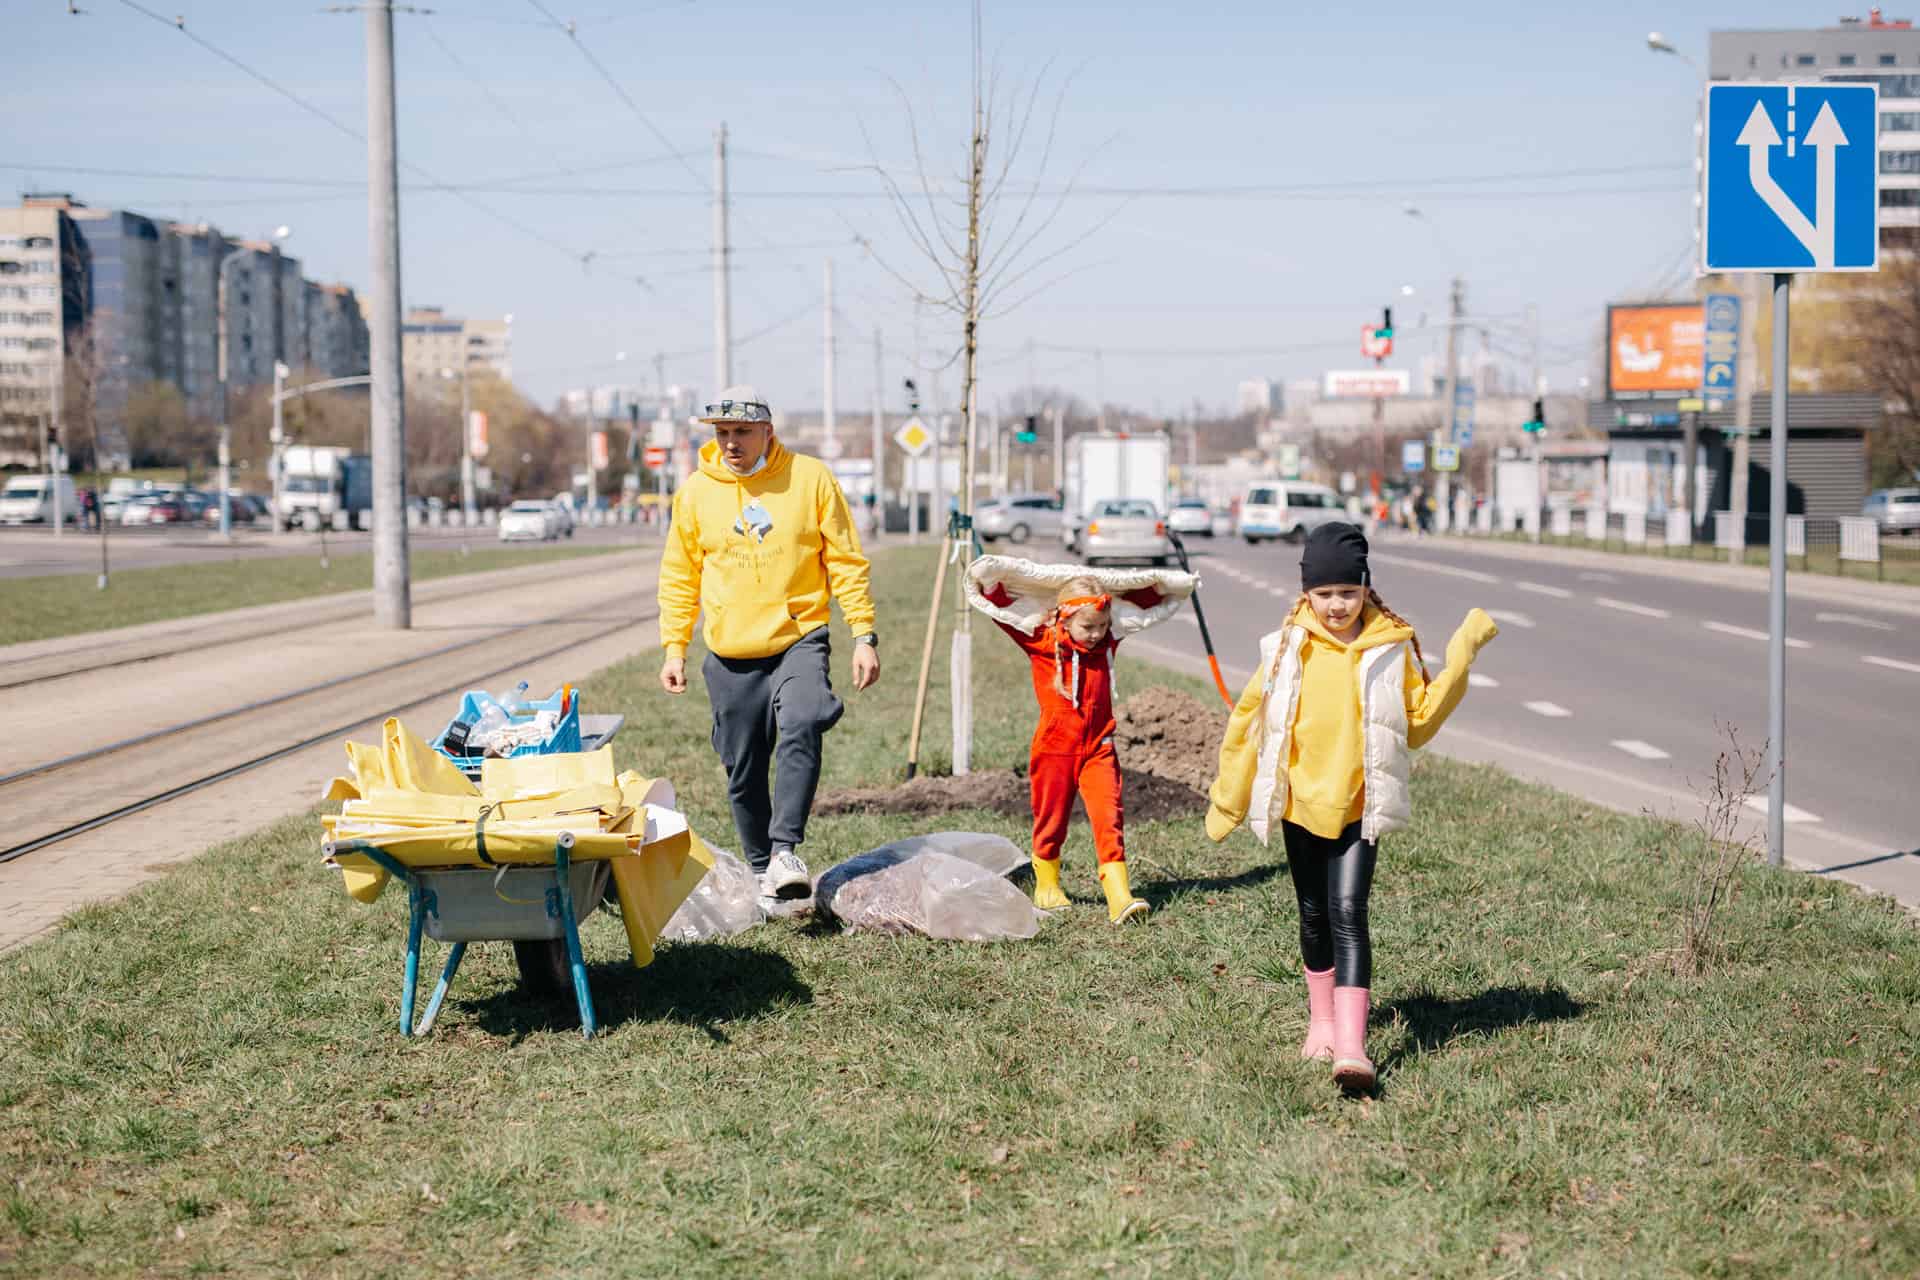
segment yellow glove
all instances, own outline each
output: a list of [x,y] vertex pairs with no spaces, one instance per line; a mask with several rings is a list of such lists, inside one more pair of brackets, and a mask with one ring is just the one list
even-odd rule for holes
[[1239,821],[1217,806],[1210,805],[1205,820],[1205,830],[1209,839],[1216,843],[1224,841],[1239,825]]
[[1450,669],[1468,666],[1483,647],[1499,634],[1499,628],[1485,611],[1477,607],[1471,610],[1449,640],[1446,651],[1445,666]]

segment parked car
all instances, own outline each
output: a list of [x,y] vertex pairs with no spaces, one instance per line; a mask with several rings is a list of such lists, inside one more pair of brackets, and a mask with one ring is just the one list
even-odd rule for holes
[[1023,544],[1033,537],[1058,538],[1062,525],[1062,505],[1049,494],[1016,494],[979,505],[975,513],[975,527],[983,542],[991,543],[1003,537],[1015,545]]
[[54,516],[55,483],[57,484],[62,523],[78,523],[81,517],[78,496],[71,478],[65,475],[56,475],[51,480],[44,475],[18,475],[8,478],[0,495],[0,523],[13,524],[51,522]]
[[[233,490],[229,495],[230,520],[234,526],[251,525],[267,517],[267,504],[260,496]],[[208,495],[207,507],[201,516],[202,521],[210,526],[217,528],[220,522],[220,508],[218,494]]]
[[1084,561],[1091,566],[1102,560],[1125,559],[1145,559],[1157,566],[1166,566],[1173,552],[1166,535],[1166,523],[1153,503],[1142,499],[1115,499],[1095,503],[1081,537]]
[[558,536],[558,528],[553,503],[532,500],[522,500],[514,503],[500,515],[497,537],[502,541],[531,540],[550,540]]
[[1883,489],[1870,494],[1863,505],[1862,514],[1875,520],[1882,534],[1920,533],[1920,487]]
[[1213,537],[1213,511],[1205,500],[1197,498],[1186,498],[1178,501],[1168,515],[1167,523],[1173,532],[1182,536],[1195,535]]
[[178,493],[153,492],[138,494],[124,503],[120,523],[127,526],[180,524],[189,520],[188,508]]
[[1328,486],[1291,481],[1258,482],[1250,487],[1242,502],[1237,532],[1250,545],[1277,539],[1300,541],[1314,528],[1327,523],[1346,520],[1347,514],[1338,494]]

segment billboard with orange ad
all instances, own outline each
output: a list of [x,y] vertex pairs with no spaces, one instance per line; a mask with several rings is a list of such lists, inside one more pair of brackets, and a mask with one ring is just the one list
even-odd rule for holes
[[1697,394],[1701,387],[1704,357],[1704,318],[1702,305],[1698,302],[1642,305],[1617,305],[1608,307],[1608,398],[1627,398]]

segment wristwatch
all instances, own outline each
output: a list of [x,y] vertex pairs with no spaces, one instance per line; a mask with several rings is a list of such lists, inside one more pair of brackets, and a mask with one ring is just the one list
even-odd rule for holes
[[877,634],[870,632],[853,638],[856,645],[865,645],[873,648],[877,650],[879,644]]

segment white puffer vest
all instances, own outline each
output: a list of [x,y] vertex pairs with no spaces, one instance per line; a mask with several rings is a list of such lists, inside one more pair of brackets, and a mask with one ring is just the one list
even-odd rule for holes
[[[1363,774],[1365,793],[1361,837],[1371,842],[1406,825],[1411,815],[1409,784],[1411,762],[1404,692],[1404,641],[1364,651],[1357,672],[1363,728]],[[1248,811],[1249,825],[1264,846],[1281,821],[1289,796],[1287,772],[1292,728],[1297,709],[1303,673],[1301,651],[1308,637],[1306,629],[1292,623],[1261,639],[1263,669],[1269,672],[1258,729],[1257,765]]]

